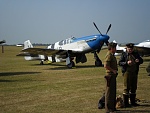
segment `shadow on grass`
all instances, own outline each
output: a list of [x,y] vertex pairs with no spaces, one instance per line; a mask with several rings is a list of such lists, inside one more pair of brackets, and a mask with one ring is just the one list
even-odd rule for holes
[[13,80],[0,80],[0,82],[16,82]]
[[117,111],[116,113],[150,113],[150,110],[119,110],[121,111]]
[[121,110],[121,109],[115,113],[150,113],[150,110],[147,110],[147,108],[150,108],[150,104],[143,104],[145,105],[140,105],[139,107],[144,109],[140,109],[136,110],[138,109],[134,110]]
[[[42,64],[44,65],[38,64],[33,64],[30,66],[56,66],[56,68],[63,68],[63,67],[68,69],[65,63],[53,63],[49,64]],[[97,66],[94,65],[86,65],[82,64],[84,65],[80,64],[81,65],[75,64],[75,67],[72,68],[91,68],[92,67],[93,68]],[[103,65],[101,66],[99,67],[101,67],[105,66]]]
[[146,69],[146,66],[140,66],[140,68],[142,68]]
[[65,64],[63,63],[46,63],[42,65],[40,64],[31,64],[31,66],[65,66]]
[[[70,69],[74,69],[87,68],[101,68],[99,67],[94,66],[96,65],[77,65],[74,67],[70,68]],[[62,66],[58,65],[60,66],[56,65],[56,67],[50,68],[46,70],[64,70],[69,69],[66,65],[60,65]],[[102,67],[104,66],[100,66]]]
[[150,59],[143,59],[144,62],[150,62]]
[[0,72],[0,76],[13,76],[20,75],[31,74],[35,74],[40,73],[42,72]]

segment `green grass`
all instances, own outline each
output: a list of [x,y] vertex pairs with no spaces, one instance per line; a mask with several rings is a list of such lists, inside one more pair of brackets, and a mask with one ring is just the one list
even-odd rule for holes
[[[102,95],[105,89],[105,85],[104,78],[105,71],[103,67],[94,67],[94,61],[93,54],[87,54],[88,62],[83,64],[76,64],[76,67],[72,69],[68,69],[65,65],[65,63],[55,63],[51,65],[46,63],[43,65],[39,65],[40,61],[25,61],[23,57],[16,57],[16,56],[22,48],[13,46],[4,46],[5,53],[1,53],[1,45],[0,47],[0,113],[102,113],[106,111],[103,109],[101,110],[97,109],[98,100]],[[150,78],[145,71],[145,67],[148,65],[149,57],[144,57],[144,63],[140,67],[139,77],[138,81],[137,98],[143,100],[139,103],[142,106],[131,108],[126,108],[121,109],[121,113],[130,112],[142,113],[142,112],[146,113],[150,112],[150,86],[149,88]],[[120,66],[119,69],[119,74],[117,78],[117,95],[122,94],[123,88],[123,78],[120,71]],[[102,50],[99,55],[103,62],[107,50]]]

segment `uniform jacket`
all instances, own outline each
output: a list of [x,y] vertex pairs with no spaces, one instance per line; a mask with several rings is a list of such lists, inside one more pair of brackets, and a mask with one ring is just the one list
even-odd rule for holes
[[[112,69],[117,70],[118,70],[116,57],[113,55],[111,55],[113,54],[108,51],[105,57],[105,65],[107,65],[111,67]],[[106,73],[114,73],[112,72],[111,71],[106,69]]]
[[[128,66],[127,62],[128,60],[128,55],[130,55],[126,52],[123,52],[120,58],[119,62],[119,66],[123,67],[122,68],[122,73],[125,73]],[[137,75],[139,70],[139,65],[143,63],[143,60],[138,53],[133,51],[132,54],[135,58],[135,59],[139,59],[139,61],[140,62],[136,63],[137,69],[137,73],[136,71]]]

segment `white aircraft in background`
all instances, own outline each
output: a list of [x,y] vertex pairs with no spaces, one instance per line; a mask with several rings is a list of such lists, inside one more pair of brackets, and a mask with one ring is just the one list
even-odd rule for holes
[[101,33],[95,23],[93,22],[94,25],[100,34],[87,36],[82,37],[78,38],[72,37],[55,43],[50,45],[46,48],[33,48],[33,47],[30,41],[28,40],[24,42],[24,49],[20,52],[23,52],[17,55],[18,56],[25,56],[25,59],[28,60],[41,60],[41,64],[43,64],[43,61],[48,60],[52,62],[57,62],[66,61],[66,64],[68,68],[71,68],[75,66],[75,63],[73,62],[74,56],[75,58],[76,63],[80,63],[78,62],[85,63],[87,60],[85,53],[93,52],[94,54],[95,62],[95,66],[102,66],[102,63],[97,54],[98,53],[99,53],[101,49],[105,42],[107,46],[109,42],[108,41],[110,37],[107,34],[111,27],[111,23],[109,26],[107,30],[106,34],[101,34]]
[[[141,55],[139,56],[150,56],[150,40],[145,40],[147,41],[144,41],[136,45],[134,45],[134,49],[137,51],[139,51],[137,52]],[[115,55],[121,55],[121,53],[126,51],[126,47],[121,47],[118,45],[117,44],[116,51]],[[115,40],[112,42],[117,43]]]
[[[116,56],[123,54],[121,53],[124,52],[126,51],[126,48],[124,47],[122,47],[117,44],[116,49],[115,57]],[[115,40],[112,42],[117,43]]]
[[15,45],[18,47],[22,47],[24,45],[20,44]]
[[144,41],[136,45],[135,44],[135,49],[138,51],[141,56],[150,56],[150,40],[145,40],[147,41]]
[[150,48],[150,40],[146,40],[142,42],[134,46],[139,47],[143,47]]

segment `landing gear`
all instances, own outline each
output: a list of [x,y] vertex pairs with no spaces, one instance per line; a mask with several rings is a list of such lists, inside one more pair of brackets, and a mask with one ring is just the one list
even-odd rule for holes
[[102,66],[102,64],[101,60],[99,61],[95,61],[95,66],[98,67]]
[[45,64],[43,62],[43,60],[41,60],[40,65],[41,65]]
[[75,67],[75,63],[73,62],[73,58],[71,58],[71,55],[72,51],[68,51],[67,53],[66,64],[68,68],[70,68]]
[[69,68],[75,67],[75,63],[72,61],[66,66]]
[[98,67],[102,66],[102,62],[99,58],[96,52],[94,52],[95,64],[96,67]]

